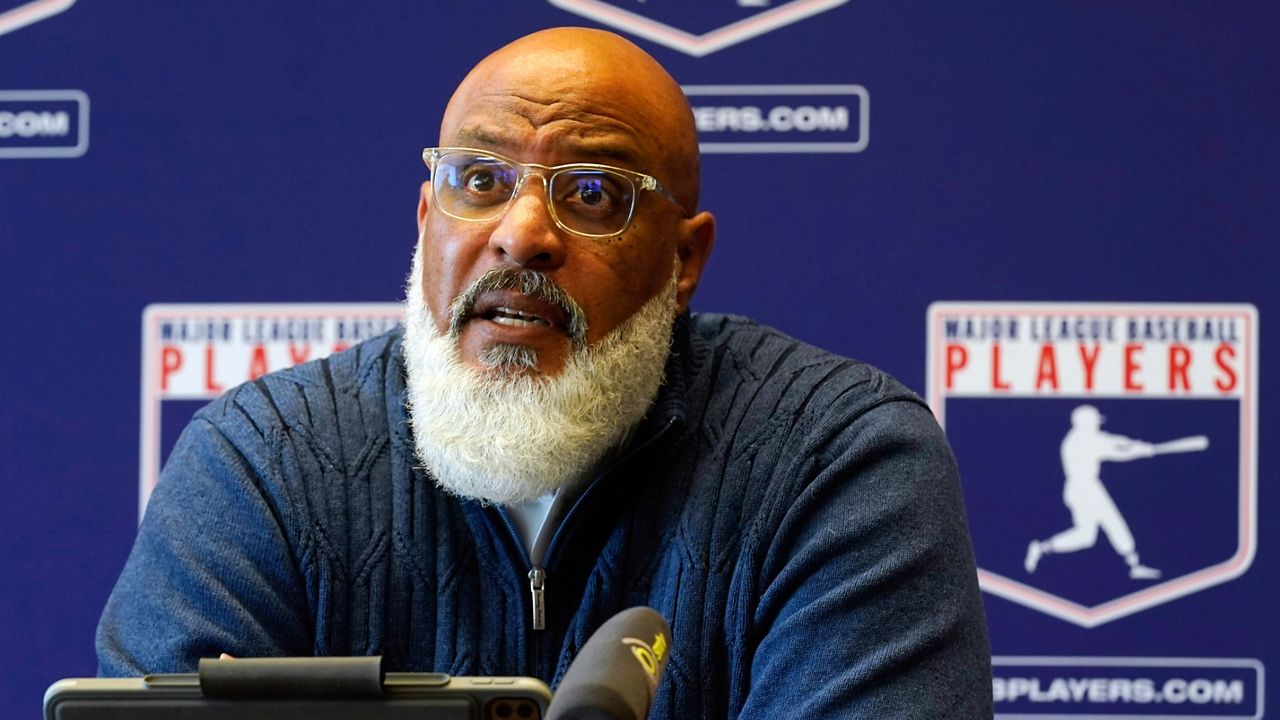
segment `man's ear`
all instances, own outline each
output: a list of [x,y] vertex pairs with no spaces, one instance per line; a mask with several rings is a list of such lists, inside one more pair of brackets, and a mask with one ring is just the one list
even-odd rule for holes
[[432,185],[430,180],[423,182],[420,192],[420,196],[417,215],[417,220],[419,235],[423,232],[425,222],[431,202]]
[[677,281],[677,312],[682,313],[687,310],[713,246],[715,238],[715,219],[711,213],[704,211],[680,221],[677,243],[677,255],[679,263],[679,269]]

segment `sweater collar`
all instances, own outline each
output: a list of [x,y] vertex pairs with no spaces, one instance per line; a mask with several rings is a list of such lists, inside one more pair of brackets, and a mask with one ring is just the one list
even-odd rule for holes
[[672,339],[665,368],[664,381],[652,406],[641,424],[641,428],[650,427],[664,428],[673,423],[681,423],[686,419],[689,382],[691,374],[691,315],[686,311],[677,317],[673,325]]

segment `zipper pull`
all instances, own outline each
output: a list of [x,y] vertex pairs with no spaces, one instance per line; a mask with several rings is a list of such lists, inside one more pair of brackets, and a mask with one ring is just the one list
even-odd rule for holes
[[546,575],[545,569],[535,566],[528,574],[532,599],[532,629],[537,630],[545,629],[545,603],[544,598]]

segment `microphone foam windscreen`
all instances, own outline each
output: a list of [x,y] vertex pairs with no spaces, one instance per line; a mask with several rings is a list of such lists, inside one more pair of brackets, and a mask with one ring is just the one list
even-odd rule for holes
[[648,713],[670,650],[670,628],[662,616],[649,607],[634,607],[617,614],[598,629],[585,643],[569,667],[550,705],[547,720],[643,720]]

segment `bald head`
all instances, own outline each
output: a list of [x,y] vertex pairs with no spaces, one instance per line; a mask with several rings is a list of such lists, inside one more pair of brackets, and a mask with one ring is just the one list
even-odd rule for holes
[[557,158],[551,162],[597,161],[653,174],[677,196],[688,215],[697,208],[699,188],[699,168],[696,132],[689,104],[678,84],[658,62],[634,44],[612,33],[584,28],[553,28],[522,37],[486,57],[463,80],[446,108],[440,131],[440,144],[497,148],[528,147],[540,156]]

